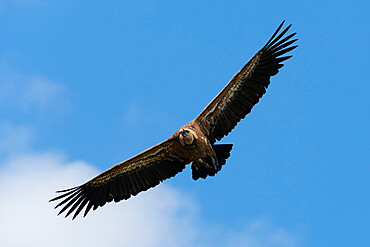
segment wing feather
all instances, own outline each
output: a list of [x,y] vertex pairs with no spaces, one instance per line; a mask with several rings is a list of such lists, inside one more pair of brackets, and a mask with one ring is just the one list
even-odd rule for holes
[[70,216],[74,211],[73,219],[86,207],[84,214],[84,218],[91,209],[95,210],[114,200],[116,202],[126,199],[150,188],[154,187],[164,180],[174,176],[185,168],[186,164],[190,163],[190,160],[181,158],[176,152],[176,147],[177,143],[174,139],[170,139],[155,146],[128,160],[118,164],[82,185],[69,189],[57,192],[64,193],[54,198],[50,201],[62,200],[55,208],[63,206],[58,215],[68,210],[65,217]]
[[290,25],[280,32],[285,21],[283,21],[263,48],[254,55],[247,63],[230,81],[225,87],[207,106],[194,121],[198,124],[205,135],[207,136],[211,143],[221,139],[231,131],[241,119],[243,119],[259,101],[266,91],[270,83],[270,77],[276,75],[283,66],[282,62],[293,56],[281,56],[291,51],[297,47],[291,45],[298,40],[293,38],[297,33],[293,33],[283,37],[289,31]]

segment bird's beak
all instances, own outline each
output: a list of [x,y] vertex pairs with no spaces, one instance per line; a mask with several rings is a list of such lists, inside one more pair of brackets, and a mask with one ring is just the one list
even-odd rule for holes
[[181,129],[179,133],[179,134],[184,135],[185,131],[184,129]]

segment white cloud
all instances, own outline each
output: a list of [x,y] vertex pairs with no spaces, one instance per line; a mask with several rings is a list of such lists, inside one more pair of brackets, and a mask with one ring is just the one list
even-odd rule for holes
[[0,206],[0,239],[3,246],[135,246],[190,246],[195,237],[193,218],[196,213],[195,207],[190,200],[186,199],[178,192],[166,186],[161,187],[148,193],[143,193],[133,200],[115,205],[111,204],[91,213],[85,219],[80,217],[73,221],[56,216],[57,211],[53,210],[52,204],[47,201],[54,196],[54,190],[78,184],[85,179],[90,178],[98,172],[85,162],[66,162],[61,156],[53,154],[42,154],[19,157],[6,163],[0,174],[0,196],[2,202]]
[[56,216],[57,211],[53,209],[54,204],[48,202],[49,198],[55,197],[54,190],[66,188],[76,185],[93,177],[99,172],[88,164],[81,161],[69,162],[61,155],[50,153],[19,156],[0,165],[0,220],[0,237],[2,246],[79,246],[133,246],[140,247],[149,246],[153,247],[160,246],[225,246],[236,247],[240,246],[255,247],[289,247],[298,246],[296,237],[284,229],[274,228],[262,221],[254,221],[247,223],[245,228],[238,232],[233,232],[222,226],[210,226],[201,220],[200,211],[197,204],[186,194],[163,184],[156,188],[140,194],[132,199],[117,204],[111,203],[90,213],[86,218],[78,217],[73,221],[60,216]]

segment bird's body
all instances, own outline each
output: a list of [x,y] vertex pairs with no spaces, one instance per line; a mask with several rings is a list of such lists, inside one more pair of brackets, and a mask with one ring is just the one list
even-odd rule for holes
[[[229,157],[229,153],[232,147],[232,144],[212,145],[195,120],[194,120],[183,126],[169,138],[178,139],[174,148],[175,152],[179,154],[184,160],[190,160],[192,164],[192,169],[193,179],[196,180],[200,177],[205,179],[208,175],[213,176],[220,170],[222,165],[225,164],[225,160]],[[222,157],[226,155],[226,158]]]
[[265,46],[250,59],[246,64],[230,81],[225,87],[205,108],[195,119],[183,126],[164,142],[154,146],[131,158],[116,165],[82,185],[59,192],[64,193],[50,201],[62,200],[56,207],[64,205],[59,214],[63,212],[69,208],[66,217],[74,211],[74,219],[86,205],[84,216],[93,208],[94,210],[113,200],[117,202],[128,198],[157,185],[164,180],[174,176],[183,170],[187,164],[191,164],[192,176],[195,181],[200,178],[204,179],[208,176],[214,176],[226,162],[232,148],[232,144],[216,144],[216,141],[221,139],[231,131],[241,119],[245,117],[264,94],[270,82],[270,77],[276,74],[282,66],[281,62],[290,58],[291,56],[280,57],[297,47],[292,45],[297,39],[291,39],[295,33],[289,35],[283,38],[290,26],[280,32],[283,22],[278,28]]
[[181,127],[173,136],[176,138],[178,136],[181,146],[179,151],[182,152],[188,158],[193,162],[200,159],[205,159],[210,156],[214,161],[215,164],[217,160],[216,155],[208,139],[202,132],[197,124],[193,121]]

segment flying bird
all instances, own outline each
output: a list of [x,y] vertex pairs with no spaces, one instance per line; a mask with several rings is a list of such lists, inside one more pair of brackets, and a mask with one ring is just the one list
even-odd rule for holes
[[298,40],[293,38],[296,33],[286,35],[291,25],[282,30],[284,20],[268,41],[244,66],[240,71],[235,74],[226,86],[222,90],[205,108],[195,119],[181,127],[168,139],[123,162],[119,163],[82,185],[66,190],[56,191],[62,194],[49,201],[61,200],[55,208],[62,207],[58,215],[68,210],[65,217],[73,213],[73,220],[85,207],[84,218],[91,209],[95,210],[114,200],[116,202],[127,199],[151,188],[183,171],[186,165],[191,163],[192,177],[195,181],[200,178],[204,179],[208,176],[213,176],[220,171],[230,154],[233,144],[216,144],[234,128],[238,122],[246,116],[265,93],[270,81],[270,77],[276,75],[283,66],[282,62],[293,56],[282,56],[298,46],[292,44]]

